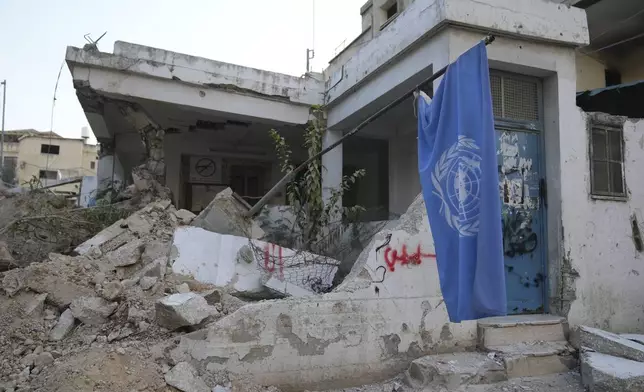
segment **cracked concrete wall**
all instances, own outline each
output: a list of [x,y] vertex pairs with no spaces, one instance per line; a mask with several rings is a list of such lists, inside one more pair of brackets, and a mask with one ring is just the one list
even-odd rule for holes
[[266,301],[247,305],[207,329],[184,336],[171,354],[176,361],[188,360],[203,371],[215,372],[224,369],[241,377],[251,375],[258,383],[277,386],[289,390],[336,388],[370,383],[390,377],[403,370],[411,360],[427,354],[473,349],[476,343],[476,322],[449,323],[439,287],[437,267],[433,258],[434,248],[423,201],[420,197],[414,201],[407,214],[374,237],[343,284],[333,292],[308,298]]
[[[641,332],[644,320],[644,256],[636,247],[633,240],[632,216],[636,217],[641,229],[644,216],[644,179],[640,173],[644,159],[644,120],[634,120],[597,113],[584,113],[579,110],[571,115],[575,120],[574,127],[567,132],[567,144],[562,146],[562,178],[566,179],[562,184],[562,218],[564,229],[564,244],[567,269],[562,270],[567,286],[564,292],[571,301],[568,317],[571,324],[576,325],[582,324],[617,332]],[[623,127],[624,171],[627,195],[626,200],[612,200],[593,198],[590,193],[590,150],[589,137],[592,125],[599,123]]]

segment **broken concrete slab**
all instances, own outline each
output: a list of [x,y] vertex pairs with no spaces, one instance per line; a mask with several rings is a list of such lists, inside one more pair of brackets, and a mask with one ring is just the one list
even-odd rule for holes
[[75,320],[71,310],[67,309],[61,315],[56,325],[52,329],[49,334],[49,339],[53,341],[60,341],[74,328]]
[[119,220],[110,226],[100,232],[93,237],[82,244],[75,248],[75,252],[80,255],[86,255],[91,251],[93,247],[100,249],[101,245],[108,242],[125,233],[128,229],[125,227],[125,220]]
[[211,392],[211,390],[202,379],[199,378],[196,370],[188,362],[179,363],[165,374],[165,380],[167,384],[183,392]]
[[122,283],[117,281],[110,282],[105,282],[101,284],[100,288],[99,293],[102,297],[108,301],[114,301],[122,295],[124,289]]
[[125,220],[125,224],[130,231],[138,236],[142,236],[148,234],[151,230],[153,226],[151,222],[144,216],[144,214],[139,213],[135,213],[130,216]]
[[194,293],[182,293],[172,295],[161,299],[156,302],[156,320],[159,325],[170,330],[174,330],[179,328],[198,325],[208,318],[214,316],[218,315],[218,312],[214,307],[210,306],[202,296]]
[[218,303],[220,303],[222,299],[222,295],[220,290],[216,289],[213,289],[201,294],[206,300],[209,305],[213,306]]
[[192,226],[199,227],[212,232],[255,239],[259,239],[263,237],[265,233],[255,221],[245,216],[245,213],[250,210],[250,206],[240,197],[233,192],[231,188],[228,188],[218,193],[208,206],[191,222]]
[[73,300],[71,303],[69,308],[76,319],[87,325],[98,326],[102,325],[110,315],[112,315],[118,306],[118,304],[114,302],[109,302],[102,298],[98,297],[81,297]]
[[280,247],[276,245],[246,238],[215,233],[197,227],[180,227],[175,230],[171,260],[173,271],[178,274],[193,276],[198,281],[226,288],[229,292],[241,295],[262,297],[267,291],[261,281],[273,274],[285,281],[311,291],[316,289],[332,287],[333,279],[338,269],[339,261],[321,256]]
[[171,244],[169,242],[157,241],[152,241],[145,243],[143,253],[141,257],[142,263],[146,265],[151,263],[161,258],[167,258],[170,252],[170,248]]
[[174,213],[177,218],[180,225],[189,225],[196,217],[196,215],[190,211],[183,209],[179,210],[174,212]]
[[644,335],[638,334],[620,334],[619,336],[626,339],[633,341],[640,344],[644,345]]
[[[178,346],[169,353],[175,362],[188,361],[213,374],[222,371],[251,378],[256,384],[280,387],[290,390],[319,390],[357,386],[364,381],[377,382],[391,378],[407,368],[411,360],[430,354],[474,350],[477,342],[477,322],[450,323],[441,294],[436,263],[433,257],[434,244],[422,198],[420,194],[404,216],[374,237],[345,281],[332,292],[312,297],[262,301],[248,304],[210,325],[205,329],[182,336]],[[402,252],[403,247],[415,253],[420,247],[419,262],[385,259],[385,250]]]
[[600,353],[628,359],[641,362],[644,362],[644,345],[612,333],[598,329],[585,326],[579,326],[579,339],[581,347],[593,350]]
[[107,259],[111,266],[116,267],[125,267],[133,265],[139,262],[143,253],[145,246],[142,240],[138,239],[127,243],[113,251],[107,254]]
[[581,355],[581,368],[582,382],[589,392],[639,392],[644,391],[644,364],[640,362],[595,352],[583,352]]
[[427,356],[414,360],[406,373],[406,380],[413,388],[424,388],[431,385],[444,387],[450,390],[455,390],[464,385],[494,383],[507,380],[505,369],[501,362],[489,357],[485,354],[473,352],[474,353],[459,353]]
[[16,269],[6,272],[1,285],[9,297],[14,295],[24,288],[41,294],[48,293],[47,302],[62,309],[67,308],[73,299],[82,296],[89,296],[94,295],[94,290],[74,282],[69,275],[60,273],[60,269],[65,265],[61,262],[56,261],[33,264],[26,268],[22,269]]
[[318,294],[316,293],[283,280],[281,280],[273,276],[271,276],[263,285],[270,290],[277,293],[281,296],[288,297],[292,296],[295,297],[299,297],[314,296]]
[[140,279],[139,284],[141,288],[145,291],[149,290],[157,283],[158,279],[157,277],[153,277],[145,276]]
[[40,316],[44,309],[44,305],[48,295],[49,294],[45,293],[41,294],[35,296],[26,306],[24,311],[25,315],[32,316]]

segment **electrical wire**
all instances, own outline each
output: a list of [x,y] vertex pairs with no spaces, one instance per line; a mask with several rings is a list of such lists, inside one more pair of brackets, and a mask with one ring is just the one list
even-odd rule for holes
[[[48,150],[51,145],[51,141],[53,137],[54,114],[55,105],[56,101],[56,96],[60,78],[63,68],[65,64],[65,60],[63,60],[59,69],[55,85],[52,102],[50,122],[50,126],[49,143]],[[46,163],[46,170],[48,170],[49,164],[49,154],[47,154]]]

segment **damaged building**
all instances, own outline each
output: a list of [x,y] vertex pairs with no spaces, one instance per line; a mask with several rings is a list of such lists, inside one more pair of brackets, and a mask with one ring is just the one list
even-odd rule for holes
[[[262,230],[246,219],[241,233],[200,224],[175,229],[167,261],[174,272],[262,300],[267,285],[290,298],[252,302],[198,331],[183,335],[170,353],[173,362],[202,374],[252,374],[255,382],[295,390],[343,387],[382,381],[407,369],[410,384],[427,385],[436,366],[423,356],[483,350],[498,352],[502,361],[477,356],[482,366],[491,359],[488,381],[565,372],[576,366],[567,334],[581,325],[621,333],[644,332],[644,276],[641,229],[644,185],[636,170],[644,159],[644,123],[640,109],[630,101],[641,100],[641,39],[643,23],[637,17],[642,4],[636,0],[602,1],[491,0],[369,0],[361,9],[363,32],[328,64],[326,71],[296,77],[118,41],[111,54],[87,48],[67,47],[66,59],[78,97],[101,148],[98,166],[98,187],[134,185],[143,188],[163,184],[176,209],[209,216],[212,200],[223,193],[241,209],[231,215],[242,216],[283,177],[269,132],[275,128],[293,147],[293,161],[300,163],[308,158],[302,135],[312,119],[312,108],[324,107],[326,127],[322,146],[328,146],[431,76],[491,32],[497,39],[488,49],[497,141],[509,318],[450,324],[439,286],[434,243],[420,192],[413,97],[409,97],[368,124],[362,131],[322,157],[322,198],[327,200],[346,174],[363,168],[367,175],[340,200],[343,206],[361,205],[367,209],[361,219],[380,231],[343,260],[324,262],[315,255],[317,270],[283,275],[307,262],[280,263],[292,251],[263,241]],[[273,196],[266,209],[277,209],[287,203],[284,191]],[[313,275],[326,287],[323,291],[305,278]],[[339,284],[332,279],[343,268],[346,276]],[[186,293],[175,301],[201,301]],[[441,81],[421,87],[430,93]],[[615,104],[617,91],[624,103]]]

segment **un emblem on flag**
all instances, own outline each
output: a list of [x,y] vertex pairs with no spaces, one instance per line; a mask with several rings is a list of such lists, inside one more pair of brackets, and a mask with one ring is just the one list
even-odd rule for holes
[[450,227],[458,232],[460,236],[475,236],[479,230],[480,192],[481,164],[481,158],[478,152],[480,149],[473,139],[461,135],[456,142],[449,149],[445,150],[436,164],[431,176],[435,194],[441,199],[442,203],[440,210]]

